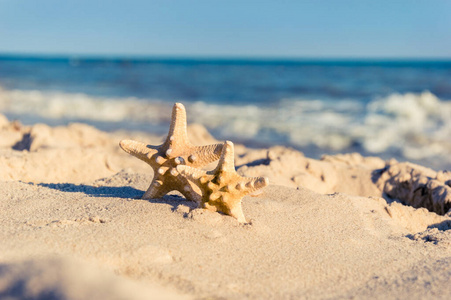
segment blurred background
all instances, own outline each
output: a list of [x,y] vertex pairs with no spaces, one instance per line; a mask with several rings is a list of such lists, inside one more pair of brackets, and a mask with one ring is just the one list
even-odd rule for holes
[[302,151],[308,156],[318,158],[323,154],[354,152],[416,162],[437,169],[451,169],[451,1],[385,1],[114,1],[0,0],[0,113],[26,124],[41,122],[53,125],[82,121],[108,131],[122,129],[139,130],[161,134],[166,133],[172,104],[180,101],[187,107],[189,123],[202,123],[219,139],[227,139],[257,147],[279,144],[291,146]]

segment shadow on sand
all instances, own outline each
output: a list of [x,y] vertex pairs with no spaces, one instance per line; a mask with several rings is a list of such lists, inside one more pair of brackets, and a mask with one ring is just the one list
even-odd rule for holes
[[128,186],[120,187],[114,187],[102,186],[98,187],[87,185],[82,184],[62,183],[55,184],[51,183],[41,183],[37,185],[39,186],[57,190],[64,192],[68,192],[75,193],[80,192],[90,196],[99,197],[107,197],[130,198],[139,198],[143,195],[143,191]]
[[[56,184],[40,183],[38,186],[49,188],[64,192],[75,193],[83,193],[92,197],[112,197],[130,199],[139,199],[143,196],[144,191],[127,186],[121,187],[113,187],[103,186],[97,187],[83,184],[61,183]],[[196,203],[188,200],[181,196],[173,194],[157,199],[144,200],[153,203],[160,203],[167,204],[172,206],[172,211],[175,211],[180,204],[186,205],[192,209],[197,207]]]

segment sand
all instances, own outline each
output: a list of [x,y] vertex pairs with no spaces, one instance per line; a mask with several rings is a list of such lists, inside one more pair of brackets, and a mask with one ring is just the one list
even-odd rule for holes
[[[106,133],[84,124],[73,124],[66,127],[52,127],[42,124],[27,127],[0,117],[0,299],[225,299],[374,298],[378,299],[421,298],[449,299],[451,295],[451,178],[450,172],[439,172],[406,162],[384,161],[376,157],[363,157],[358,154],[326,156],[319,160],[309,159],[296,150],[278,146],[267,149],[254,149],[236,145],[236,166],[239,173],[246,176],[269,176],[271,184],[261,194],[244,197],[243,210],[250,223],[241,224],[231,217],[197,208],[195,204],[176,193],[154,200],[139,200],[153,177],[151,167],[119,149],[118,141],[127,138],[158,144],[164,137],[135,132]],[[201,125],[191,125],[188,133],[192,143],[200,145],[216,141]]]

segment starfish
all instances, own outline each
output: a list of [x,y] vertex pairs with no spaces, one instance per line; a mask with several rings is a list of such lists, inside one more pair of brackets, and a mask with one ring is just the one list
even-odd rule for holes
[[223,146],[221,155],[217,167],[213,170],[208,172],[187,166],[181,165],[177,166],[177,171],[184,175],[194,182],[202,191],[200,206],[209,210],[222,212],[235,218],[241,223],[247,223],[243,213],[241,205],[241,200],[244,196],[268,185],[270,181],[265,177],[259,177],[249,178],[240,176],[235,170],[234,161],[234,147],[232,142],[226,141]]
[[171,191],[176,190],[180,192],[186,198],[197,202],[201,201],[200,195],[194,191],[189,181],[176,170],[177,165],[185,164],[194,167],[202,167],[219,159],[223,144],[215,144],[204,146],[195,146],[190,143],[188,139],[187,132],[186,111],[184,105],[180,103],[175,103],[173,107],[171,124],[168,135],[164,143],[158,146],[154,146],[131,140],[122,140],[119,144],[124,151],[142,160],[150,165],[154,171],[154,177],[148,189],[141,198],[144,199],[153,199],[162,197]]

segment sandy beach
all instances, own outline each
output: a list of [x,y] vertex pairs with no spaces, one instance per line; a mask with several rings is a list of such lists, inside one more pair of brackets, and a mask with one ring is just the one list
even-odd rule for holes
[[[243,176],[267,176],[271,183],[259,193],[244,197],[241,205],[249,223],[241,224],[232,217],[199,208],[176,192],[159,199],[140,200],[154,175],[150,166],[122,151],[118,145],[119,141],[126,138],[158,146],[166,137],[137,132],[116,131],[111,134],[81,123],[52,128],[44,124],[25,126],[0,116],[0,299],[331,299],[369,298],[376,299],[451,299],[451,172],[437,171],[410,163],[363,156],[356,153],[326,156],[319,160],[312,159],[293,149],[277,146],[266,149],[253,149],[235,143],[235,163],[237,172]],[[194,146],[219,142],[200,125],[190,124],[187,135]]]

